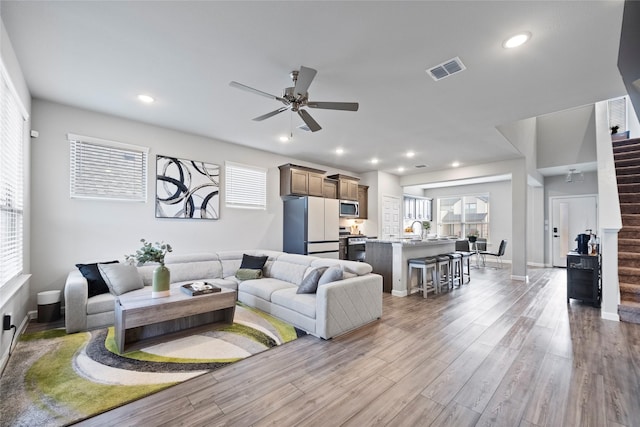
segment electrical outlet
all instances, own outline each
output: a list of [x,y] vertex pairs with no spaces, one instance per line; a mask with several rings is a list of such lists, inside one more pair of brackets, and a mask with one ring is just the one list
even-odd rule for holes
[[3,320],[3,330],[6,331],[11,329],[11,315],[4,315]]

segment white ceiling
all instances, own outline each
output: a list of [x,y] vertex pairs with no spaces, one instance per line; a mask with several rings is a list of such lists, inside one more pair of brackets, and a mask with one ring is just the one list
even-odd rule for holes
[[[626,94],[616,65],[623,7],[623,1],[472,1],[385,1],[282,1],[241,1],[41,2],[1,0],[0,12],[33,97],[49,100],[279,153],[290,157],[360,173],[377,169],[395,173],[400,165],[412,173],[448,168],[454,160],[467,165],[519,157],[517,150],[495,129],[499,125]],[[288,74],[303,65],[319,70],[309,90],[311,100],[360,102],[359,112],[308,110],[324,129],[315,133],[296,130],[302,119],[287,112],[258,123],[250,119],[282,106],[278,102],[230,87],[231,79],[276,95],[291,82]],[[424,71],[457,55],[468,69],[435,83]],[[519,49],[505,50],[501,45],[504,38],[521,31],[531,31],[533,39]],[[158,101],[145,106],[135,99],[140,92],[150,94]],[[294,140],[284,144],[278,139],[294,127]],[[409,149],[417,154],[412,160],[403,156]],[[346,151],[341,157],[333,152],[338,146]],[[375,156],[381,160],[377,166],[368,161]]]

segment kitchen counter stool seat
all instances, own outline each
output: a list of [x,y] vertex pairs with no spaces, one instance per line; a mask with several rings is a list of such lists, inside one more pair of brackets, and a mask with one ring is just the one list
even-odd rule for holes
[[[411,289],[411,285],[413,274],[413,270],[416,269],[421,270],[421,274],[418,275],[418,289],[422,290],[424,298],[427,298],[427,293],[430,291],[439,292],[438,286],[437,264],[436,258],[430,257],[426,257],[424,258],[416,258],[408,260],[409,271],[408,272],[409,289]],[[429,272],[431,273],[431,281],[428,280]]]

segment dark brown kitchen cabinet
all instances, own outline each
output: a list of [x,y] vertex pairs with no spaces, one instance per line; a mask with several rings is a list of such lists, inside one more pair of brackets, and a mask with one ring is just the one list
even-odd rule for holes
[[358,185],[358,193],[359,219],[368,219],[368,186],[362,185]]
[[567,303],[571,299],[578,299],[591,304],[596,307],[600,307],[601,296],[600,275],[600,255],[593,255],[579,254],[575,252],[571,252],[567,254]]
[[344,200],[358,201],[358,184],[359,178],[352,177],[340,174],[336,174],[328,177],[328,178],[338,180],[338,193],[339,199]]
[[280,165],[280,196],[303,196],[307,195],[320,197],[324,197],[324,177],[325,171],[292,164]]

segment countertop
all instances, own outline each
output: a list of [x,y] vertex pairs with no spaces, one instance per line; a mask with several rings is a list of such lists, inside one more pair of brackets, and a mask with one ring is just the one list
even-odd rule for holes
[[404,246],[432,246],[446,244],[454,243],[457,239],[443,239],[427,239],[423,240],[401,239],[368,239],[366,243],[398,244],[402,244]]

